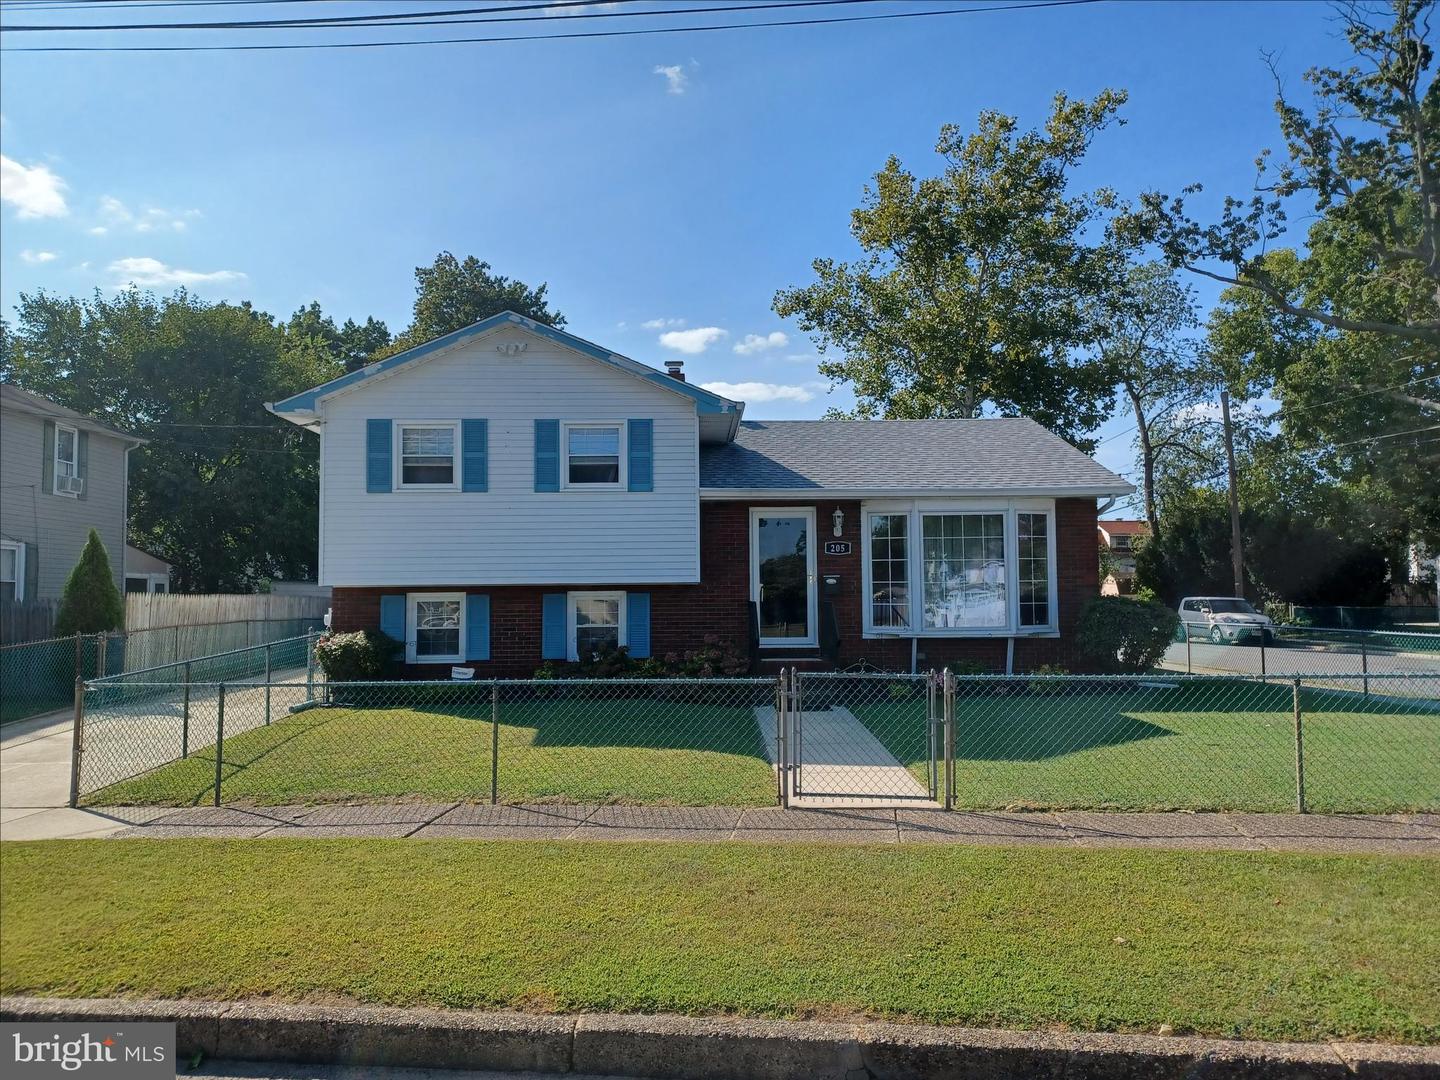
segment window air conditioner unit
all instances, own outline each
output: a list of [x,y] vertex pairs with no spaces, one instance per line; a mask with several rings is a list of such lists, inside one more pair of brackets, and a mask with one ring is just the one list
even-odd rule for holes
[[61,493],[80,495],[84,490],[84,479],[76,476],[61,476],[56,478],[56,490]]

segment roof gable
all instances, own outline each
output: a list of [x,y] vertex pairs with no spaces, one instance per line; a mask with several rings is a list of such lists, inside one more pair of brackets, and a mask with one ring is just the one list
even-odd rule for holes
[[323,400],[367,385],[497,329],[508,327],[520,328],[664,390],[693,400],[700,414],[730,414],[738,418],[743,411],[743,403],[734,402],[566,332],[511,311],[506,311],[317,386],[266,407],[272,413],[302,424],[313,418]]

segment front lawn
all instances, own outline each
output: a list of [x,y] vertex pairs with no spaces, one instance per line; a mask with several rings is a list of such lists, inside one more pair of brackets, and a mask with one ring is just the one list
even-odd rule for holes
[[181,840],[9,842],[0,847],[0,993],[9,994],[227,999],[262,997],[401,1005],[829,1017],[863,1015],[965,1025],[1146,1031],[1168,1022],[1178,1031],[1232,1037],[1440,1042],[1440,862],[1432,858],[1139,851],[433,840]]
[[[633,698],[615,700],[541,699],[502,704],[498,730],[499,800],[740,805],[773,804],[775,783],[751,706]],[[487,691],[484,705],[413,708],[320,707],[224,739],[222,793],[224,801],[261,804],[403,798],[489,801],[492,779],[492,729]],[[174,763],[89,794],[85,800],[92,805],[187,805],[208,803],[214,798],[215,756],[213,745]]]
[[[959,806],[966,808],[1016,807],[1286,811],[1295,808],[1295,750],[1292,692],[1290,684],[1230,681],[1166,683],[1162,676],[1139,686],[1116,691],[1075,682],[1009,682],[1015,693],[994,693],[999,684],[974,684],[956,700],[956,771]],[[1440,714],[1427,702],[1306,688],[1301,698],[1308,808],[1328,812],[1382,812],[1440,808]],[[923,784],[927,750],[924,699],[886,700],[871,692],[847,706]]]

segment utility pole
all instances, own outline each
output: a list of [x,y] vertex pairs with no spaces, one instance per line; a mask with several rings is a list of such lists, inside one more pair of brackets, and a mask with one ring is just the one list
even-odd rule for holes
[[1234,596],[1244,598],[1243,558],[1233,437],[1228,391],[1222,390],[1220,394],[1227,464],[1231,530],[1232,562],[1234,581]]

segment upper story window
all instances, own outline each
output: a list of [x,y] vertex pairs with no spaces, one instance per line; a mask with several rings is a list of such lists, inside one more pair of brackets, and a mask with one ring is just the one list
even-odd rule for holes
[[78,466],[79,435],[75,428],[57,424],[55,428],[54,469],[54,492],[61,495],[74,496],[79,494],[80,484]]
[[621,482],[621,426],[614,424],[572,424],[565,427],[566,487],[618,487]]
[[397,437],[399,445],[399,487],[404,488],[450,488],[456,485],[456,460],[457,424],[452,423],[397,423]]

